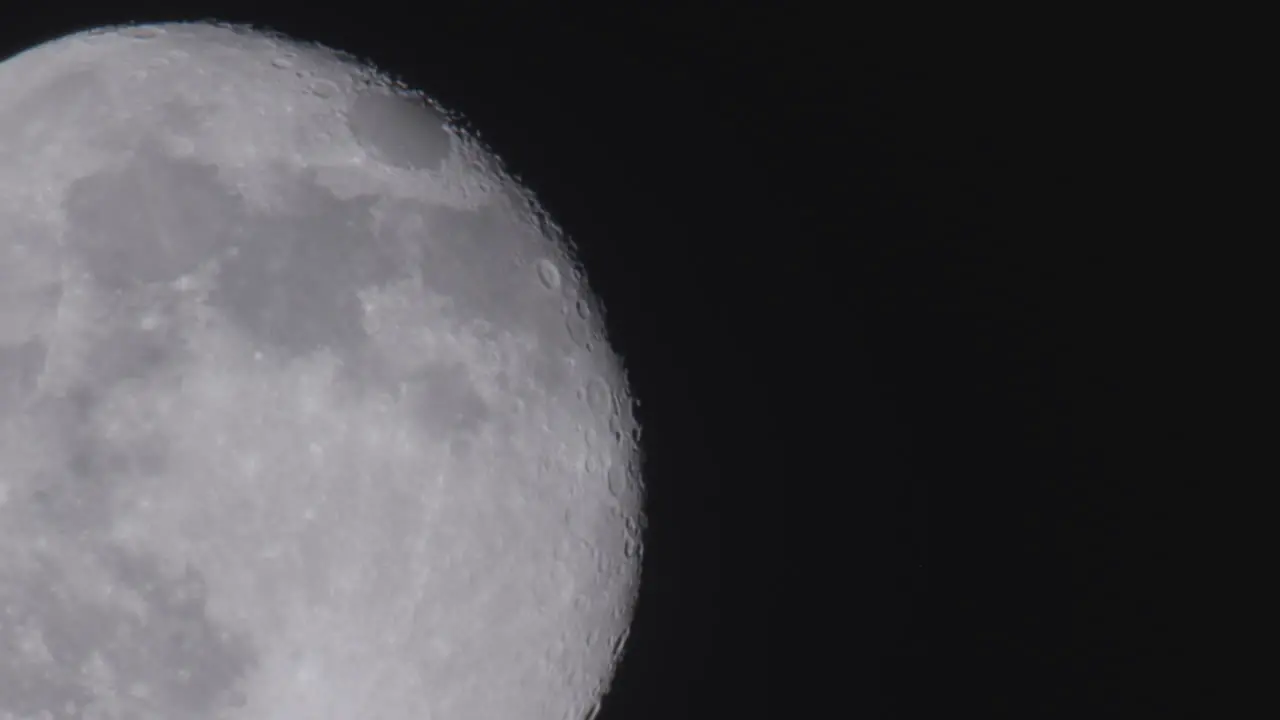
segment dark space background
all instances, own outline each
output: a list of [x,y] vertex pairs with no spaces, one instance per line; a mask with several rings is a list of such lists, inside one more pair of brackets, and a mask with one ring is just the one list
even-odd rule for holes
[[786,2],[751,11],[729,4],[566,12],[551,4],[392,5],[378,0],[334,10],[269,3],[101,3],[84,9],[55,2],[4,15],[3,55],[42,40],[107,22],[212,18],[261,25],[368,57],[461,113],[576,241],[641,405],[649,499],[644,582],[629,649],[599,720],[707,718],[933,718],[956,713],[1019,718],[1187,717],[1209,690],[1187,672],[1200,628],[1192,578],[1207,561],[1176,515],[1195,501],[1197,488],[1157,468],[1151,459],[1192,443],[1191,431],[1148,419],[1175,413],[1191,390],[1175,391],[1194,307],[1184,299],[1183,255],[1170,234],[1158,239],[1140,216],[1163,126],[1135,113],[1165,89],[1160,55],[1102,55],[1103,42],[1037,27],[990,37],[948,26],[899,32]]

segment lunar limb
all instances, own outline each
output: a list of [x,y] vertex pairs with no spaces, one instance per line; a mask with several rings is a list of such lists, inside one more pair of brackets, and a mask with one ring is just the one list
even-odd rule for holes
[[428,98],[341,52],[240,26],[190,23],[100,29],[59,39],[0,62],[0,719],[381,720],[573,720],[594,715],[622,651],[639,584],[643,521],[637,426],[623,367],[604,336],[602,311],[560,230],[491,154]]

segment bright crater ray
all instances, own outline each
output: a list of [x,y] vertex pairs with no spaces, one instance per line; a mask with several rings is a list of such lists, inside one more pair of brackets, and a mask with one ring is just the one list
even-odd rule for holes
[[342,53],[233,25],[173,24],[92,31],[50,42],[0,63],[0,720],[187,718],[191,720],[575,720],[593,715],[623,646],[639,582],[642,489],[638,477],[638,434],[622,366],[604,338],[600,306],[575,268],[571,248],[526,192],[434,103]]

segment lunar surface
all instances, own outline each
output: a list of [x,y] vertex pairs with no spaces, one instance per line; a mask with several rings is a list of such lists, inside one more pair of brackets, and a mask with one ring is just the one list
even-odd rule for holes
[[574,720],[594,716],[622,651],[638,588],[643,520],[637,426],[622,364],[603,335],[602,310],[561,231],[496,158],[430,99],[347,54],[250,28],[212,23],[103,28],[46,43],[0,63],[0,720]]

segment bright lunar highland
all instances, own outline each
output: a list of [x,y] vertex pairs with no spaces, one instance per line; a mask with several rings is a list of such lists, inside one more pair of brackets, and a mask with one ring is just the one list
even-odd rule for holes
[[637,426],[622,364],[604,337],[602,313],[567,238],[485,146],[433,100],[351,55],[245,27],[205,22],[102,28],[45,43],[0,63],[0,720],[577,720],[593,716],[617,666],[638,592],[643,519]]

